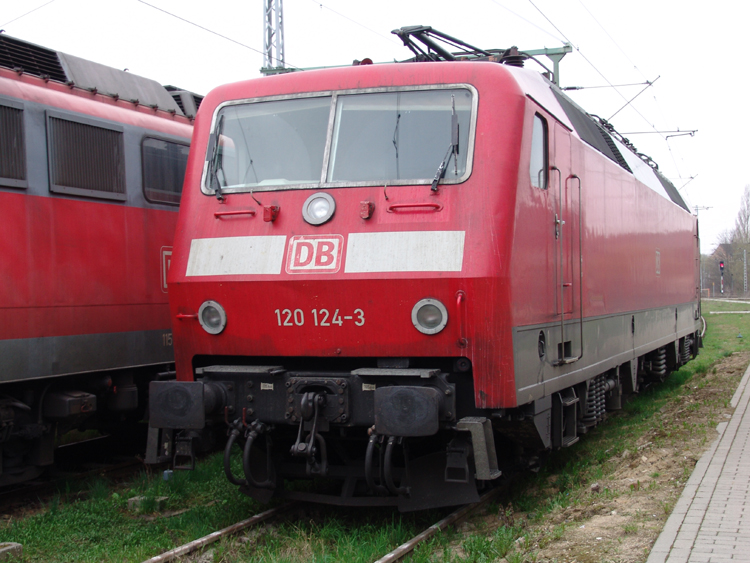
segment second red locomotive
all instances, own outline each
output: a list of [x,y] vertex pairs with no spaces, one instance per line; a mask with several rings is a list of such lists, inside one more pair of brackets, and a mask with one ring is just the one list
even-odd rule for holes
[[[523,57],[514,52],[468,50],[459,58],[428,43],[412,62],[289,73],[220,87],[207,96],[197,117],[169,279],[178,382],[152,383],[151,424],[177,431],[174,454],[178,465],[190,466],[195,436],[206,427],[227,424],[226,476],[246,493],[264,500],[274,495],[354,505],[381,504],[408,510],[476,501],[479,486],[496,478],[511,459],[534,463],[538,451],[570,445],[647,380],[661,378],[699,352],[698,223],[672,185],[603,123],[590,117],[547,78],[521,66]],[[290,480],[322,476],[340,480],[335,494],[301,492],[285,485]],[[429,27],[399,30],[411,46]],[[243,470],[231,465],[231,451],[236,443],[243,449]]]
[[0,35],[0,214],[0,307],[5,319],[0,328],[0,487],[34,478],[53,464],[56,438],[73,428],[97,428],[109,432],[129,432],[145,411],[148,382],[172,367],[173,355],[166,280],[192,128],[191,120],[180,106],[195,114],[195,98],[185,92],[168,90],[151,80],[4,35]]

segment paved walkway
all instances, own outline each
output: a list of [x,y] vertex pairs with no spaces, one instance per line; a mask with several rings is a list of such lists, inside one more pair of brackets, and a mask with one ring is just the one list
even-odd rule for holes
[[745,373],[731,401],[735,411],[729,422],[718,424],[719,437],[699,461],[681,496],[653,548],[647,563],[702,563],[750,561],[750,400],[750,366]]

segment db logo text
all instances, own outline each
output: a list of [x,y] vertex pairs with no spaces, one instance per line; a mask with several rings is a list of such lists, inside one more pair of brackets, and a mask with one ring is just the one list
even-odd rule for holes
[[334,273],[339,272],[344,241],[343,235],[298,235],[291,238],[287,252],[286,267],[286,272],[290,274],[301,273]]

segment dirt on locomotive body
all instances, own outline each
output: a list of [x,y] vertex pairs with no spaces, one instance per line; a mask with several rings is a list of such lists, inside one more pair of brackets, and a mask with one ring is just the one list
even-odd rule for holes
[[[151,383],[151,461],[173,459],[176,467],[192,467],[196,448],[208,430],[226,428],[225,472],[241,491],[264,501],[276,496],[351,505],[392,505],[411,510],[471,502],[510,465],[538,463],[540,451],[570,446],[648,381],[660,379],[698,354],[700,321],[698,222],[672,185],[606,122],[590,116],[559,90],[554,78],[523,67],[529,57],[515,49],[483,51],[424,26],[395,30],[416,55],[410,61],[282,74],[219,87],[206,97],[197,116],[169,276],[177,381]],[[301,492],[287,482],[327,476],[341,485],[335,492]],[[234,474],[231,459],[235,444],[242,449],[242,475]],[[445,38],[463,50],[457,55],[435,45]]]

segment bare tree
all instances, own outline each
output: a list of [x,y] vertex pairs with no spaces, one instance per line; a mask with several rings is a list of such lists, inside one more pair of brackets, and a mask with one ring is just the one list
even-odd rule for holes
[[746,185],[744,191],[735,223],[735,228],[733,233],[732,242],[742,244],[746,244],[750,243],[750,185]]
[[735,236],[735,229],[724,229],[717,237],[717,245],[731,244]]

